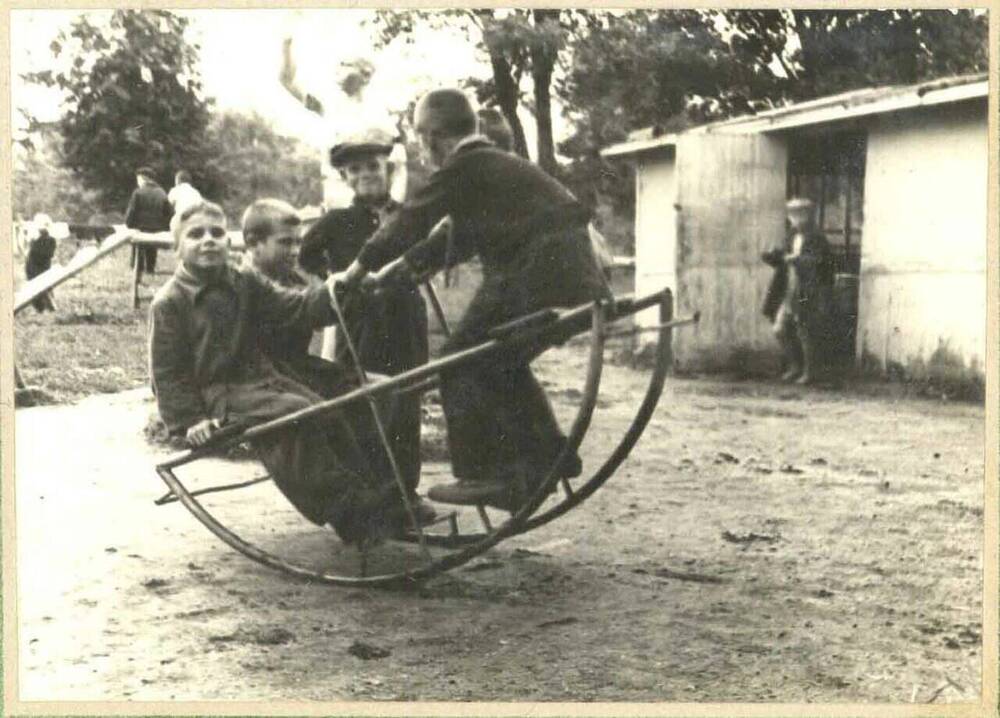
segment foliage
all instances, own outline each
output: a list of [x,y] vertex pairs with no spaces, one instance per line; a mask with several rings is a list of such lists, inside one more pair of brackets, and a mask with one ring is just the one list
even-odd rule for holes
[[90,223],[121,222],[121,207],[114,216],[106,217],[99,211],[98,198],[95,192],[83,188],[72,172],[60,164],[58,148],[60,138],[52,128],[38,128],[34,134],[35,141],[14,144],[13,159],[12,205],[14,217],[27,220],[42,212],[57,220],[83,224]]
[[869,10],[733,10],[724,12],[723,17],[734,29],[731,46],[736,57],[762,66],[775,61],[786,77],[775,77],[771,90],[775,99],[801,100],[868,86],[915,83],[945,76],[984,72],[988,69],[987,36],[987,16],[968,10]]
[[195,186],[207,197],[219,202],[232,222],[238,221],[246,207],[256,199],[270,197],[282,198],[297,207],[321,204],[322,195],[321,159],[296,140],[276,133],[268,121],[256,113],[246,114],[230,111],[214,115],[207,130],[206,146],[212,149],[205,153],[199,164],[189,166]]
[[96,25],[83,13],[50,44],[58,69],[32,73],[25,79],[63,91],[65,105],[58,127],[62,135],[62,163],[74,172],[84,187],[97,192],[103,209],[121,211],[135,185],[134,172],[139,166],[148,165],[165,181],[175,170],[195,163],[204,151],[203,141],[209,118],[209,101],[202,96],[200,82],[195,70],[199,47],[185,40],[186,19],[163,10],[115,10],[106,25]]
[[[466,84],[475,90],[479,101],[485,105],[498,107],[512,128],[514,139],[514,151],[526,157],[528,153],[523,127],[516,111],[523,104],[533,111],[537,127],[537,153],[539,164],[549,172],[556,172],[555,150],[552,133],[551,92],[553,75],[561,53],[568,47],[569,38],[583,28],[597,26],[596,13],[573,10],[522,9],[479,9],[422,10],[379,10],[376,19],[381,44],[387,44],[399,38],[409,41],[418,22],[434,27],[449,25],[461,28],[475,40],[477,46],[489,59],[493,76],[488,79],[471,78]],[[531,75],[533,91],[530,101],[526,100],[520,86],[524,75]]]
[[574,35],[570,62],[555,88],[575,133],[558,148],[575,162],[571,172],[574,182],[610,199],[619,211],[629,211],[634,201],[629,169],[600,159],[599,149],[625,139],[630,131],[651,126],[654,135],[737,114],[744,114],[777,105],[878,84],[914,83],[943,76],[985,71],[987,67],[987,16],[969,11],[913,10],[728,10],[724,11],[636,10],[604,15],[597,26],[590,25]]

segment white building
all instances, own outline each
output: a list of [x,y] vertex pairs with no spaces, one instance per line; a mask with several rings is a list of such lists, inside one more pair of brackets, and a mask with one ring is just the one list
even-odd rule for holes
[[697,328],[676,333],[674,351],[679,369],[754,369],[777,364],[778,349],[760,309],[772,270],[760,260],[760,253],[780,244],[784,231],[784,203],[790,195],[808,196],[817,203],[819,220],[838,257],[838,290],[841,307],[857,315],[843,333],[847,351],[862,365],[912,377],[940,376],[981,381],[985,373],[987,197],[987,78],[983,75],[945,79],[914,86],[876,88],[851,92],[661,136],[647,130],[603,151],[604,157],[631,158],[636,165],[636,292],[674,287],[679,313],[699,308],[703,317]]

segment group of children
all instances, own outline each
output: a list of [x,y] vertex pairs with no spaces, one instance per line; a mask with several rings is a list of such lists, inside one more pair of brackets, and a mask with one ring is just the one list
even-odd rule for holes
[[[156,294],[151,310],[150,361],[153,387],[164,423],[195,446],[204,445],[223,424],[260,422],[279,417],[356,387],[355,372],[345,361],[329,362],[307,354],[313,330],[338,322],[332,301],[351,308],[344,327],[359,340],[364,368],[394,374],[426,361],[426,315],[415,282],[453,261],[481,258],[484,281],[443,351],[455,352],[485,340],[492,327],[546,307],[574,305],[610,296],[586,233],[589,214],[566,188],[528,161],[499,148],[477,133],[477,117],[465,95],[457,90],[435,90],[422,97],[415,109],[415,127],[424,157],[436,171],[403,205],[388,204],[388,183],[374,181],[390,148],[377,142],[337,146],[331,159],[356,191],[355,207],[330,212],[307,233],[300,259],[300,221],[292,206],[277,200],[256,201],[242,217],[247,253],[241,266],[230,266],[225,216],[216,204],[202,200],[174,215],[171,225],[179,260],[177,271]],[[422,524],[434,516],[433,508],[415,494],[419,471],[419,403],[399,396],[380,407],[394,452],[400,454],[404,488],[397,483],[367,406],[361,401],[338,413],[257,437],[253,444],[280,490],[308,520],[332,527],[345,543],[364,545],[407,527],[403,490]],[[456,483],[431,489],[430,498],[444,502],[484,504],[514,510],[532,493],[563,449],[566,441],[542,389],[529,369],[530,356],[511,353],[448,370],[441,377],[441,392]],[[561,477],[580,473],[580,457],[571,454],[557,469]],[[370,274],[388,291],[373,295],[358,291]],[[327,279],[310,284],[297,277],[295,264]],[[451,219],[449,232],[430,232],[445,218]]]

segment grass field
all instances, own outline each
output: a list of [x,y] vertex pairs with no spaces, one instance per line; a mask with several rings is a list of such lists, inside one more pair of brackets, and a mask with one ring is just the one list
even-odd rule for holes
[[[57,311],[39,314],[32,308],[25,309],[14,320],[15,361],[25,383],[42,390],[36,403],[62,403],[75,401],[94,394],[127,390],[148,384],[147,353],[147,329],[149,302],[156,289],[167,280],[176,265],[173,252],[160,251],[156,276],[144,276],[141,292],[142,303],[139,309],[132,309],[129,249],[122,248],[58,287],[54,293]],[[479,282],[478,268],[462,267],[453,278],[452,286],[445,288],[439,279],[435,283],[447,316],[455,322]],[[64,241],[60,245],[55,261],[66,264],[77,250],[75,241]],[[432,353],[441,345],[441,335],[436,319],[430,319]],[[16,271],[15,290],[25,281],[20,265]]]
[[[145,301],[139,309],[133,309],[131,299],[131,273],[128,248],[122,248],[66,282],[53,292],[58,311],[39,314],[29,307],[15,317],[14,326],[15,361],[26,384],[42,388],[49,402],[58,403],[73,401],[97,393],[119,391],[147,384],[146,334],[149,297],[174,269],[174,258],[172,252],[160,252],[157,275],[144,277],[143,294]],[[65,265],[76,251],[76,242],[62,241],[55,260]],[[19,266],[15,271],[15,290],[24,280],[23,271]]]

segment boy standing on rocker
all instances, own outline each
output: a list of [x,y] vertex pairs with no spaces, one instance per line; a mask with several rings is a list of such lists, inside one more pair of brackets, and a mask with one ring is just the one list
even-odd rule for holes
[[[401,257],[384,275],[421,276],[441,268],[449,256],[462,261],[478,254],[483,264],[484,281],[443,350],[452,353],[484,341],[492,328],[546,307],[577,305],[609,296],[592,251],[586,228],[590,214],[564,186],[532,163],[495,147],[489,140],[476,134],[476,116],[467,97],[456,88],[430,91],[416,105],[414,122],[424,156],[436,170],[425,187],[413,195],[373,236],[340,279],[350,286]],[[529,368],[530,358],[518,352],[510,352],[442,373],[441,392],[456,483],[431,489],[429,497],[442,502],[484,504],[515,511],[534,491],[565,446],[566,441],[545,394]],[[555,469],[561,478],[575,477],[582,471],[579,456],[573,455]],[[445,216],[452,217],[454,232],[427,234]]]

